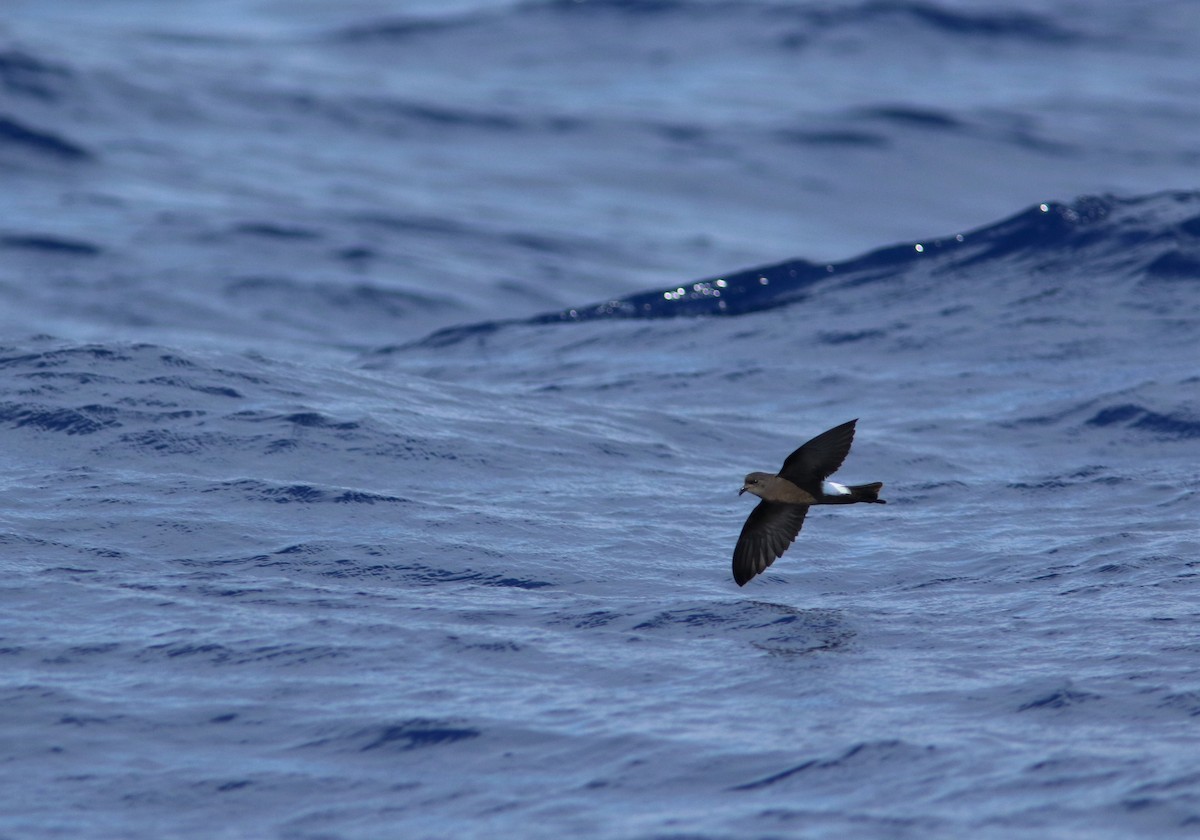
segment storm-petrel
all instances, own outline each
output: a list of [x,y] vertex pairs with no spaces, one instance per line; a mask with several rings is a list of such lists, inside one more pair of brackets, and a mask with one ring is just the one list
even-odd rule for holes
[[810,506],[828,504],[887,503],[877,495],[883,486],[881,482],[848,486],[826,480],[841,466],[851,447],[857,420],[851,420],[813,438],[789,455],[778,474],[754,472],[746,476],[738,495],[748,491],[762,499],[745,522],[734,551],[732,567],[734,579],[740,587],[763,571],[784,553],[797,536]]

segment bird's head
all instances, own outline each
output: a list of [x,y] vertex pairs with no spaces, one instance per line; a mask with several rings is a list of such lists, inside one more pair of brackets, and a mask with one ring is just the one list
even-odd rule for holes
[[739,491],[739,495],[748,491],[757,496],[763,496],[769,481],[773,477],[770,473],[754,472],[746,476],[742,487]]

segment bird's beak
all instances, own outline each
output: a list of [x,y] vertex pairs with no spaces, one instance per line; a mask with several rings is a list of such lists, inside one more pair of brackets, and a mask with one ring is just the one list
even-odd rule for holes
[[745,493],[747,489],[744,485],[739,489],[738,494],[739,496]]

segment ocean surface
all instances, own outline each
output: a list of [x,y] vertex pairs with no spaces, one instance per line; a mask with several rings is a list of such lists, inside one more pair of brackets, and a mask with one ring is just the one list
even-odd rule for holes
[[[1003,0],[295,0],[4,0],[0,35],[0,837],[344,840],[569,837],[639,840],[810,838],[1194,838],[1200,827],[1200,4]],[[742,589],[730,577],[732,547],[753,500],[736,495],[745,472],[774,469],[803,440],[854,417],[859,433],[838,481],[884,481],[887,504],[814,509],[790,552]]]

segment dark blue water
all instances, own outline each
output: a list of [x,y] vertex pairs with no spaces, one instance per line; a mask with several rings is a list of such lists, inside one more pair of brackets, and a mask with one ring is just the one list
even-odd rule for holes
[[[671,2],[107,2],[14,0],[0,23],[0,837],[365,838],[1193,837],[1200,829],[1197,460],[1200,450],[1200,11],[1196,4]],[[732,546],[752,503],[735,494],[746,471],[774,469],[805,438],[856,416],[859,434],[838,481],[883,481],[889,505],[814,509],[790,552],[742,589],[730,577]]]

